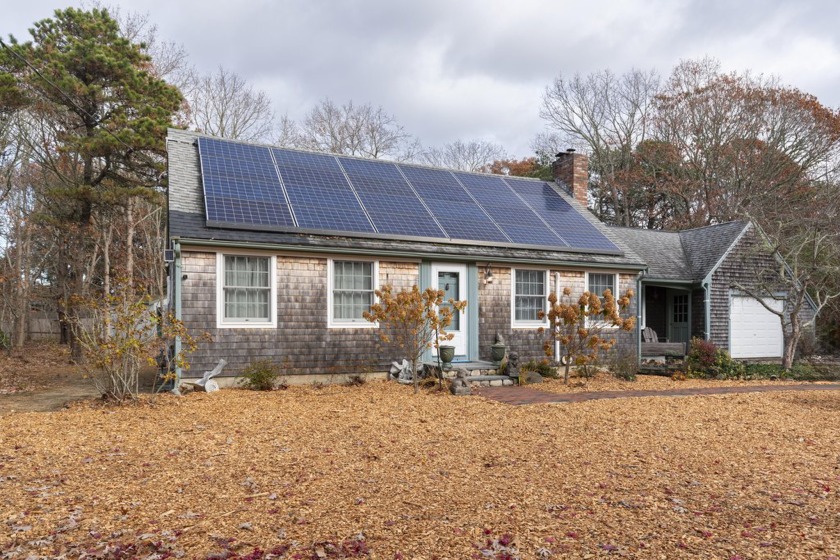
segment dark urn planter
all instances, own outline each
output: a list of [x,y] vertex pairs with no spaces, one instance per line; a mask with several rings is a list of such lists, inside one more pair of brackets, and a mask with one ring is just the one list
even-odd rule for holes
[[506,350],[506,345],[498,343],[491,345],[491,358],[495,365],[498,366],[500,365],[505,356]]
[[450,345],[441,345],[439,348],[439,357],[442,363],[442,368],[445,370],[449,370],[451,367],[451,363],[454,358],[455,354],[455,347]]

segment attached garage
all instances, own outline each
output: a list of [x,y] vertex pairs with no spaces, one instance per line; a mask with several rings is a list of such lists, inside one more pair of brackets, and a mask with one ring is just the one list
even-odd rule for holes
[[[731,298],[730,317],[730,353],[733,358],[781,358],[783,351],[783,334],[781,324],[778,316],[772,313],[760,302],[752,297],[733,294]],[[783,310],[783,302],[765,298],[764,302],[773,309],[779,311]]]

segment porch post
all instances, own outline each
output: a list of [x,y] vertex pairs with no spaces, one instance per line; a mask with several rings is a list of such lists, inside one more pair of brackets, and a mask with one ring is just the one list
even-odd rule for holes
[[637,275],[636,283],[637,305],[637,317],[635,333],[636,335],[635,345],[637,357],[637,365],[641,366],[641,345],[642,323],[645,314],[644,311],[645,308],[642,279],[644,271]]
[[466,308],[467,328],[468,337],[467,344],[467,359],[473,361],[479,359],[479,316],[478,312],[479,300],[479,292],[478,290],[479,276],[477,263],[467,263],[467,298],[468,303]]
[[[431,262],[423,260],[419,265],[419,276],[418,281],[421,292],[432,286],[431,269]],[[432,354],[431,349],[427,349],[422,352],[421,359],[422,362],[428,362],[432,360]]]

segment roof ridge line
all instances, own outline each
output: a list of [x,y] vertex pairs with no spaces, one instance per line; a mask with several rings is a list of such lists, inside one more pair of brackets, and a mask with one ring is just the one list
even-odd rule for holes
[[505,175],[462,170],[436,166],[420,163],[381,158],[376,158],[344,154],[325,151],[279,146],[271,143],[257,142],[238,139],[232,139],[213,135],[202,132],[178,128],[169,127],[168,131],[174,131],[179,134],[190,135],[197,138],[202,137],[224,142],[228,142],[257,147],[285,150],[302,153],[348,158],[365,161],[376,161],[392,163],[396,165],[406,165],[434,170],[463,173],[481,176],[513,177],[534,182],[551,183],[546,180],[537,178]]

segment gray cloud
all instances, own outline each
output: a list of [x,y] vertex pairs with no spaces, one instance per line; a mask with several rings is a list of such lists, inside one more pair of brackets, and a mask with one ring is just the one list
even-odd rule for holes
[[[512,155],[527,156],[531,138],[544,127],[537,114],[543,89],[558,74],[588,73],[608,67],[618,73],[634,68],[656,68],[664,75],[681,59],[709,55],[718,58],[725,69],[778,75],[782,81],[814,94],[827,106],[840,106],[840,43],[834,29],[840,18],[840,4],[828,1],[798,2],[687,0],[556,2],[541,0],[398,1],[394,0],[286,0],[271,2],[241,1],[118,0],[123,9],[149,12],[164,39],[182,42],[199,70],[210,71],[222,63],[271,95],[276,111],[298,119],[314,102],[326,97],[381,105],[428,146],[460,139],[483,138],[503,145]],[[27,37],[26,28],[65,3],[34,0],[5,11],[1,33]]]

